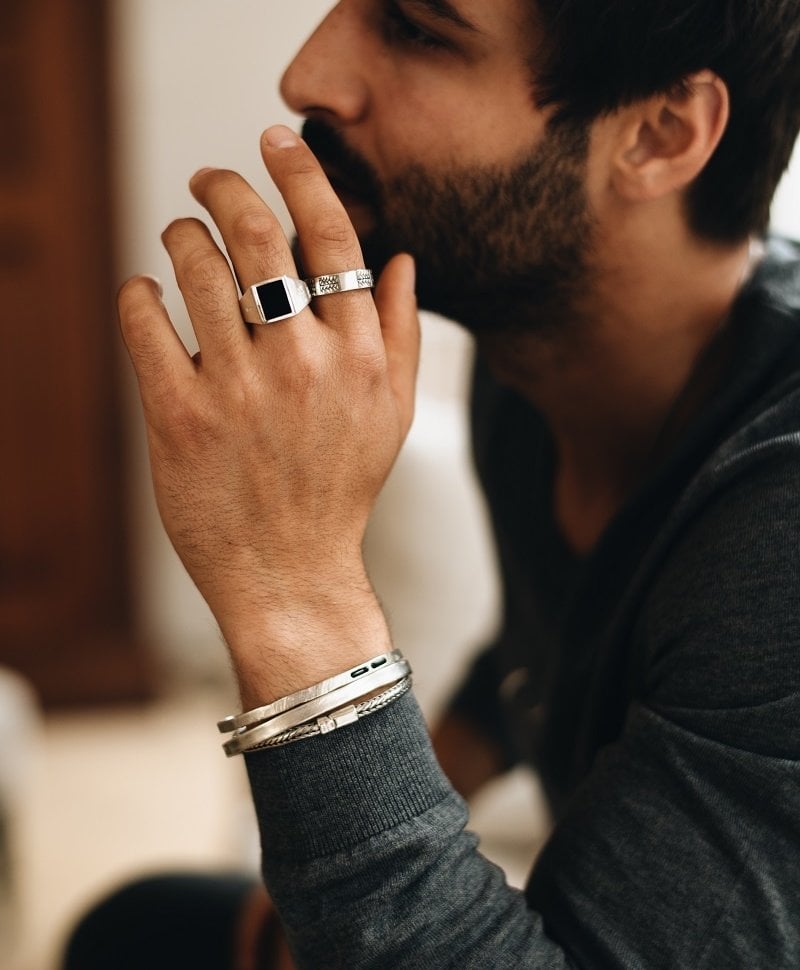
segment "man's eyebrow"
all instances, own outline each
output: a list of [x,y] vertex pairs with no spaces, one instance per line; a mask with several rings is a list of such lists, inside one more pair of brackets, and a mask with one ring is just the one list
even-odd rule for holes
[[456,8],[450,0],[408,0],[409,5],[423,8],[428,13],[440,19],[449,21],[460,28],[472,32],[478,32],[476,25],[464,17]]

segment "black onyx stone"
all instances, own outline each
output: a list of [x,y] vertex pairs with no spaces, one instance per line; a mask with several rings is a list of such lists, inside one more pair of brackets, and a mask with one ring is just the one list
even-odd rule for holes
[[273,319],[285,316],[293,311],[282,279],[258,285],[256,291],[266,319]]

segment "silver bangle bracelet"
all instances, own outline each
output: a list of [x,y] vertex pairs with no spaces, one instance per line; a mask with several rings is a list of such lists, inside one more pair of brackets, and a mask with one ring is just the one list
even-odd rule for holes
[[238,729],[232,738],[222,745],[228,756],[240,753],[253,745],[267,740],[308,722],[313,721],[363,696],[371,690],[395,684],[410,674],[410,665],[402,659],[371,671],[364,675],[305,703],[293,707],[276,716],[257,723],[251,727]]
[[402,652],[397,650],[379,655],[340,674],[325,680],[318,684],[279,699],[271,703],[237,715],[230,715],[218,722],[218,728],[221,733],[233,732],[258,724],[333,691],[365,676],[378,669],[403,660]]
[[388,706],[408,691],[412,685],[412,677],[408,675],[387,690],[366,701],[331,713],[314,721],[285,731],[269,739],[241,748],[241,754],[278,747],[314,736],[325,734],[377,712]]

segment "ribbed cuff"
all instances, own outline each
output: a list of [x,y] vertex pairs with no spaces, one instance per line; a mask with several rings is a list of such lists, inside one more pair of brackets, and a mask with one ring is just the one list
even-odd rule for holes
[[413,694],[408,693],[385,709],[337,731],[299,741],[271,750],[261,750],[245,755],[265,859],[310,860],[344,850],[422,814],[454,792],[436,761],[425,724]]

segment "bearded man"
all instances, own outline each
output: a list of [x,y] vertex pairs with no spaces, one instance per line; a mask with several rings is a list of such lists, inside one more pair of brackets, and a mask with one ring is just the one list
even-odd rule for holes
[[[281,86],[288,105],[307,119],[303,141],[283,126],[265,131],[262,157],[297,227],[295,251],[258,195],[234,172],[202,169],[190,186],[219,229],[236,275],[200,221],[179,219],[164,236],[199,341],[200,355],[191,358],[175,334],[152,279],[134,278],[119,295],[122,329],[140,382],[159,509],[171,539],[220,624],[238,677],[245,713],[227,720],[228,751],[245,753],[261,833],[264,876],[292,951],[259,958],[307,968],[788,968],[800,965],[800,489],[800,262],[796,246],[766,237],[770,201],[800,128],[800,6],[789,0],[340,0],[290,66]],[[456,318],[474,333],[479,355],[473,402],[476,459],[493,517],[506,594],[502,633],[477,662],[436,735],[437,760],[363,565],[361,545],[368,516],[411,423],[418,340],[416,293],[422,305]],[[556,825],[522,892],[509,888],[466,831],[465,797],[519,760],[535,765],[552,803]],[[373,299],[367,268],[381,274]]]

